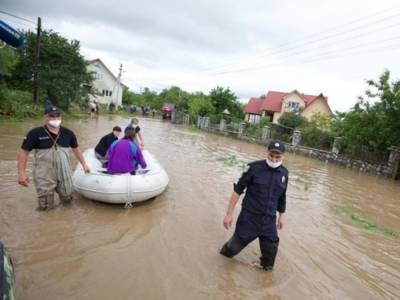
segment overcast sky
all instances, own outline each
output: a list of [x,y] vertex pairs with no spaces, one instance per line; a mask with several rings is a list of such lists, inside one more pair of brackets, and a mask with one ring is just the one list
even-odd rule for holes
[[[289,92],[295,89],[306,94],[325,94],[333,110],[345,111],[355,104],[358,96],[363,94],[366,88],[365,80],[378,78],[385,68],[391,70],[393,79],[399,79],[400,65],[400,0],[279,0],[221,1],[217,0],[187,1],[172,0],[168,1],[144,1],[130,0],[116,1],[94,0],[90,1],[72,0],[67,1],[41,0],[3,0],[0,10],[33,20],[41,16],[44,29],[52,29],[69,38],[81,41],[81,51],[86,59],[100,58],[116,75],[121,62],[125,71],[121,80],[134,92],[146,87],[159,91],[174,84],[188,91],[202,91],[207,93],[216,86],[228,87],[245,103],[251,96],[260,96],[270,90]],[[0,14],[0,18],[17,27],[24,27],[25,22]]]

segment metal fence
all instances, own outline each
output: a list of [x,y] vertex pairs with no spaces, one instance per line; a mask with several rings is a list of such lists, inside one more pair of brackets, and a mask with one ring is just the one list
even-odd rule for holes
[[390,150],[382,152],[371,152],[365,147],[354,149],[343,149],[340,138],[334,138],[328,133],[318,130],[302,132],[293,129],[279,124],[269,123],[262,127],[244,122],[239,123],[235,122],[230,122],[220,117],[202,117],[200,116],[195,119],[186,114],[180,113],[173,113],[171,122],[179,124],[193,124],[200,129],[254,142],[264,144],[273,139],[277,139],[287,143],[291,151],[302,153],[327,161],[332,161],[347,166],[360,169],[360,171],[374,171],[378,174],[394,178],[400,177],[400,147],[391,147]]

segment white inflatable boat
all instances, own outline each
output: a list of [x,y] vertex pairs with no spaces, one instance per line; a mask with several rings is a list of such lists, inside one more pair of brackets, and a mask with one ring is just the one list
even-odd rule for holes
[[75,190],[86,198],[98,201],[110,203],[124,203],[128,205],[136,202],[140,202],[154,197],[162,193],[168,185],[169,179],[167,173],[152,154],[146,150],[142,152],[148,168],[144,170],[139,169],[136,175],[126,174],[111,175],[106,173],[106,169],[102,168],[102,164],[95,156],[94,149],[89,149],[82,153],[91,171],[90,173],[85,174],[81,165],[78,165],[72,176]]

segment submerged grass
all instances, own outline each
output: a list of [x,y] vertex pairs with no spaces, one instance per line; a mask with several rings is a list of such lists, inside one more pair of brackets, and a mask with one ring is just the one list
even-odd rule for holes
[[225,163],[223,164],[225,164],[231,167],[239,167],[243,172],[247,167],[250,162],[251,162],[250,160],[238,159],[235,155],[231,155],[231,156],[224,158],[218,159],[221,160]]
[[301,185],[303,185],[305,191],[307,191],[311,185],[312,184],[312,180],[309,176],[299,172],[290,170],[289,178],[290,182],[293,182],[298,183]]
[[390,228],[380,226],[364,218],[357,213],[353,212],[346,208],[338,206],[334,205],[336,206],[332,206],[332,210],[337,214],[343,217],[350,218],[353,222],[358,224],[362,226],[364,228],[384,235],[393,237],[397,239],[400,239],[400,232],[398,232]]

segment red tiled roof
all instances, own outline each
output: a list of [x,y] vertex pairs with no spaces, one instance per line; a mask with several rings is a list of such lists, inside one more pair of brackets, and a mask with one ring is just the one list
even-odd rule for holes
[[98,59],[88,60],[85,62],[89,65],[99,61],[101,60],[97,58]]
[[[265,97],[266,98],[256,98],[252,97],[249,101],[245,108],[246,113],[258,114],[262,115],[262,111],[268,111],[279,112],[282,110],[282,106],[283,98],[288,95],[296,91],[291,92],[289,93],[273,91],[269,91]],[[320,96],[324,97],[327,101],[327,98],[321,94],[317,96],[311,95],[299,94],[305,102],[307,108],[314,100]]]
[[254,97],[252,97],[249,101],[245,108],[245,113],[256,114],[260,114],[261,116],[261,112],[262,112],[260,108],[262,103],[263,103],[263,99],[258,98]]
[[270,111],[279,112],[281,111],[282,101],[284,96],[288,95],[288,93],[279,92],[273,91],[269,91],[266,96],[261,107],[261,110],[266,110]]
[[303,99],[304,98],[306,105],[306,107],[310,105],[314,100],[320,96],[324,97],[326,100],[326,96],[325,98],[322,94],[316,96],[310,95],[308,95],[302,94]]

